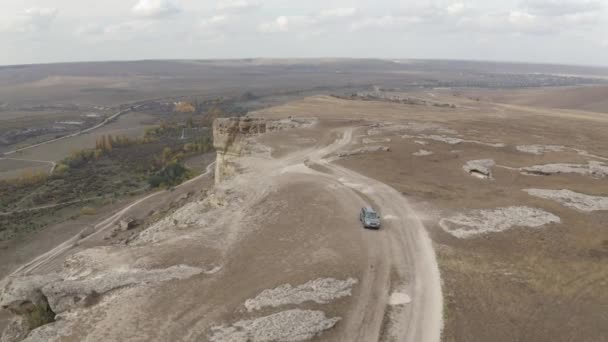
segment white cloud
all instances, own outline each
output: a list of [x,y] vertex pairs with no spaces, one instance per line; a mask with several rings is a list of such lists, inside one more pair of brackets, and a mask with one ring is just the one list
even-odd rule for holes
[[554,32],[559,28],[549,24],[551,23],[546,18],[537,16],[524,11],[512,11],[504,13],[485,13],[474,16],[467,16],[462,18],[457,22],[456,27],[458,29],[480,33],[520,34],[546,34]]
[[261,5],[257,2],[245,0],[222,0],[217,4],[216,9],[223,12],[246,12],[258,9]]
[[216,15],[209,18],[204,19],[200,22],[200,26],[203,27],[216,27],[220,26],[224,24],[228,21],[228,17],[225,15]]
[[462,13],[466,10],[466,8],[465,4],[461,2],[457,2],[457,3],[450,4],[446,9],[447,13],[451,15],[458,15]]
[[203,42],[208,43],[219,42],[225,39],[228,35],[235,34],[235,30],[239,30],[239,25],[235,21],[239,18],[235,16],[219,15],[216,15],[203,19],[196,24],[196,29],[191,32],[192,41]]
[[308,37],[320,35],[329,27],[337,27],[350,20],[357,15],[358,11],[356,8],[332,8],[317,11],[315,14],[309,15],[285,16],[280,16],[271,21],[262,22],[258,27],[258,31],[266,33],[296,31],[300,37]]
[[281,32],[285,32],[289,31],[290,19],[286,16],[280,16],[272,21],[261,23],[257,29],[261,32],[268,33]]
[[325,9],[320,11],[319,16],[319,17],[324,18],[342,18],[351,17],[357,14],[358,11],[357,8],[333,8],[331,9]]
[[102,26],[93,24],[88,24],[78,28],[76,31],[77,34],[81,36],[92,36],[101,35],[104,33],[104,29]]
[[[506,59],[606,64],[608,54],[606,34],[608,27],[608,0],[511,0],[507,1],[453,0],[301,1],[265,0],[106,0],[99,10],[91,11],[89,2],[74,0],[0,0],[0,41],[9,43],[0,55],[0,63],[21,63],[27,61],[112,58],[158,58],[173,54],[172,48],[154,49],[155,45],[169,47],[184,47],[183,57],[251,56],[265,54],[278,43],[286,45],[272,54],[279,55],[334,55],[364,57],[372,54],[363,46],[375,44],[383,48],[372,53],[386,57],[402,56],[442,58],[502,58]],[[77,43],[95,44],[101,48],[74,54],[70,52]],[[61,10],[37,8],[19,12],[25,3],[37,3],[47,7],[56,7]],[[213,49],[206,49],[202,42],[223,42]],[[313,38],[314,42],[295,43],[298,38]],[[150,20],[154,18],[164,19],[176,13],[169,25],[166,20]],[[34,49],[44,45],[43,53]],[[113,44],[127,40],[130,44]],[[405,40],[409,44],[396,44]]]
[[102,26],[104,25],[89,24],[81,27],[77,30],[77,34],[92,41],[128,41],[136,39],[150,30],[153,26],[150,21],[135,20]]
[[519,9],[506,12],[494,13],[478,13],[471,15],[463,15],[455,24],[457,29],[467,30],[476,32],[487,33],[544,35],[549,34],[557,34],[563,32],[579,32],[593,30],[601,21],[601,17],[598,13],[590,12],[580,12],[563,15],[543,15],[523,9]]
[[132,12],[136,15],[144,17],[153,18],[157,18],[164,17],[175,14],[181,11],[181,10],[177,3],[173,0],[139,0],[132,9]]
[[37,33],[49,29],[58,14],[58,10],[53,8],[29,8],[19,14],[12,20],[8,20],[4,25],[0,25],[0,31],[18,33]]
[[582,13],[595,12],[600,10],[604,7],[601,2],[596,0],[526,0],[522,5],[529,13],[542,16],[562,16]]
[[401,29],[411,25],[420,23],[424,21],[423,18],[416,16],[402,16],[384,15],[386,16],[368,17],[364,18],[360,20],[353,22],[350,26],[351,31],[367,30],[371,29],[376,30],[388,30]]
[[511,11],[507,18],[507,26],[504,28],[509,31],[524,33],[540,34],[544,34],[554,32],[556,28],[551,26],[548,21],[543,18],[529,13],[524,11]]

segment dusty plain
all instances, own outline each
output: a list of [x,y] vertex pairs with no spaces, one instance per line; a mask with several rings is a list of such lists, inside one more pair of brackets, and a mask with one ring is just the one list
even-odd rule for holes
[[[449,93],[441,95],[433,93],[426,98],[457,104],[457,108],[437,110],[432,108],[373,101],[350,101],[326,97],[313,98],[266,110],[260,115],[276,117],[312,115],[328,120],[366,120],[368,127],[358,129],[361,139],[355,149],[366,144],[361,143],[362,138],[376,139],[378,144],[390,147],[390,152],[365,153],[340,159],[337,163],[392,186],[413,202],[418,214],[432,235],[441,270],[446,316],[443,341],[511,341],[515,340],[546,341],[600,341],[606,334],[606,314],[602,308],[607,305],[608,270],[605,265],[608,254],[608,232],[604,229],[608,219],[608,211],[580,212],[551,201],[530,196],[522,190],[531,188],[552,189],[568,189],[589,195],[606,196],[608,189],[606,179],[570,174],[539,176],[523,175],[518,168],[533,165],[556,163],[585,163],[589,160],[605,161],[608,141],[608,115],[571,109],[556,111],[542,107],[514,109],[490,102],[469,100]],[[481,234],[472,238],[460,239],[441,229],[439,223],[442,218],[475,209],[486,209],[523,205],[542,209],[561,217],[561,223],[532,229],[517,227],[504,232]],[[454,144],[412,136],[420,135],[413,124],[433,123],[454,131],[463,139],[493,144],[502,143],[504,148],[465,142]],[[495,168],[492,180],[478,179],[463,171],[462,167],[467,161],[490,158],[506,168]],[[553,152],[537,155],[517,151],[516,146],[533,144],[558,145],[597,153],[600,159],[582,156],[573,151]],[[368,135],[375,122],[390,121],[386,128]],[[434,154],[426,156],[414,156],[422,148]],[[521,93],[504,91],[509,97]],[[584,88],[592,92],[597,89]]]
[[[602,341],[608,334],[608,267],[608,205],[608,126],[607,87],[598,85],[523,88],[520,82],[535,82],[525,65],[503,65],[504,69],[517,74],[517,88],[509,76],[499,85],[471,88],[480,81],[472,75],[457,78],[461,71],[472,66],[464,62],[428,62],[409,66],[367,61],[324,61],[312,66],[307,62],[246,62],[251,74],[241,75],[241,62],[217,62],[209,69],[211,74],[232,68],[237,71],[217,86],[225,94],[243,92],[233,83],[241,77],[251,81],[265,76],[274,85],[305,89],[297,95],[279,94],[254,100],[247,117],[286,127],[261,134],[254,133],[242,139],[244,153],[233,161],[229,177],[215,184],[209,155],[187,161],[203,173],[180,186],[113,203],[94,216],[50,227],[38,234],[1,246],[3,259],[0,301],[6,305],[18,286],[30,286],[40,276],[48,285],[41,288],[58,319],[30,332],[24,341],[363,341],[590,341]],[[184,77],[193,68],[208,68],[202,61],[173,63],[175,78],[162,83],[150,76],[104,79],[35,77],[23,88],[48,87],[37,101],[62,101],[62,91],[94,87],[83,92],[86,105],[119,105],[116,101],[142,101],[158,94],[157,81],[168,87],[180,84],[169,97],[197,93],[191,87],[201,81]],[[383,225],[379,231],[363,230],[357,218],[360,207],[368,204],[378,209]],[[125,114],[122,128],[139,130],[153,112]],[[339,73],[336,79],[305,74],[313,70],[323,75],[339,66],[353,75]],[[442,70],[445,84],[411,85],[428,79],[428,69],[437,80]],[[129,217],[141,222],[135,229],[120,229],[120,220]],[[32,149],[30,158],[65,152],[65,147],[50,151]],[[147,61],[137,66],[140,74],[166,64]],[[0,94],[16,94],[18,88],[5,79]],[[16,318],[0,310],[0,329]],[[477,72],[492,72],[494,65],[479,63]],[[291,64],[289,73],[278,75],[272,71]],[[546,66],[544,73],[559,74],[559,66]],[[65,90],[49,88],[57,82],[71,85]],[[110,68],[129,69],[132,65],[117,64]],[[135,93],[107,90],[132,88]],[[402,77],[411,82],[399,89]],[[364,67],[375,72],[356,74]],[[254,91],[272,91],[259,85]]]

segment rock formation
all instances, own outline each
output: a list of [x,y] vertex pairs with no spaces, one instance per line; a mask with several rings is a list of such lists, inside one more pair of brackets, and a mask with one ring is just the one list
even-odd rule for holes
[[[45,325],[55,322],[55,318],[76,309],[93,305],[104,295],[113,291],[129,287],[148,285],[176,279],[186,279],[202,273],[202,269],[185,265],[178,265],[163,269],[133,269],[107,270],[100,272],[94,272],[85,276],[75,276],[88,266],[83,266],[76,272],[70,269],[74,263],[67,262],[63,272],[19,277],[10,279],[4,287],[0,289],[0,308],[10,311],[14,316],[9,328],[5,330],[0,338],[1,342],[15,342],[24,340],[33,330],[45,326],[44,334],[57,335],[57,330]],[[39,338],[34,341],[45,341],[49,338]]]
[[233,117],[229,118],[219,118],[215,120],[213,126],[214,146],[217,153],[215,171],[215,183],[218,184],[235,174],[236,170],[234,159],[242,155],[248,146],[247,141],[250,138],[264,133],[269,132],[302,127],[309,127],[315,123],[317,119],[311,118],[298,118],[290,117],[286,119],[272,120],[268,120],[260,118],[244,117]]
[[481,160],[472,160],[467,162],[463,167],[464,170],[471,175],[481,179],[493,179],[492,173],[492,169],[495,165],[494,160],[490,159],[483,159]]
[[240,118],[220,118],[215,120],[213,126],[214,146],[217,153],[215,171],[215,180],[216,184],[221,182],[235,173],[235,166],[231,161],[235,158],[240,156],[245,145],[244,140],[249,137],[266,132],[267,128],[266,120],[246,117]]

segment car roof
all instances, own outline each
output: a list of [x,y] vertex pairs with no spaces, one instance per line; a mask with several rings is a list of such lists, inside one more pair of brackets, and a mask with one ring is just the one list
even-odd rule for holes
[[374,209],[368,206],[369,207],[364,207],[363,210],[370,213],[375,213]]

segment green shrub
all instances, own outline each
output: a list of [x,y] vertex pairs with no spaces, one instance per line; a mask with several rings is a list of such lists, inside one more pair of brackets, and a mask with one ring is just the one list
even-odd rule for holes
[[161,186],[161,185],[170,186],[180,183],[188,177],[188,171],[182,164],[175,162],[171,162],[166,166],[156,173],[148,178],[149,185],[153,188]]
[[32,330],[46,324],[51,323],[55,321],[55,313],[51,309],[47,302],[38,305],[34,305],[34,309],[27,313],[26,318],[28,325],[29,329]]

